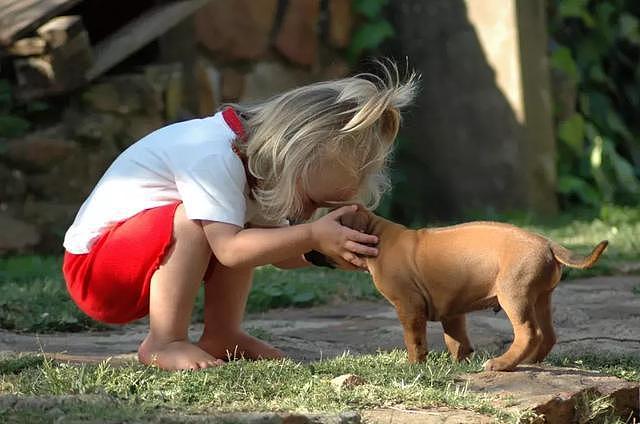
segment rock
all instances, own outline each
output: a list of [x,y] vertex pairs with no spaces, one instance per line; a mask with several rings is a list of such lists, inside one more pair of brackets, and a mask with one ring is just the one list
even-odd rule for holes
[[198,101],[198,116],[203,117],[210,116],[214,114],[220,102],[220,72],[214,66],[204,59],[197,60],[195,69]]
[[251,102],[264,100],[274,95],[293,88],[316,81],[310,73],[298,69],[294,69],[285,66],[277,62],[260,62],[255,67],[245,78],[245,90],[239,102]]
[[[184,80],[183,67],[181,63],[167,63],[163,64],[157,64],[146,66],[144,70],[144,74],[146,79],[160,96],[164,104],[164,120],[170,122],[174,122],[183,113],[184,99]],[[160,116],[161,114],[150,111],[144,111],[146,115]]]
[[339,390],[344,389],[349,389],[354,387],[365,383],[365,380],[361,377],[357,375],[353,374],[345,374],[332,379],[331,383],[333,387]]
[[8,53],[12,55],[19,56],[31,56],[42,55],[47,52],[47,44],[45,40],[39,37],[27,37],[16,41],[10,46],[7,49]]
[[51,226],[61,222],[63,227],[70,225],[79,207],[76,203],[64,204],[57,202],[50,202],[28,199],[24,204],[23,213],[23,217],[31,223],[37,226]]
[[55,252],[59,252],[61,248],[63,236],[68,228],[71,224],[80,206],[79,202],[71,203],[61,203],[58,201],[44,201],[28,199],[24,204],[22,216],[27,221],[35,226],[40,236],[40,240],[37,246],[38,251]]
[[22,139],[14,139],[7,141],[1,157],[21,168],[27,170],[43,170],[55,163],[67,157],[79,148],[78,144],[73,141],[66,138],[64,134],[62,126],[56,126],[51,128],[33,133]]
[[625,419],[640,409],[640,382],[629,382],[593,371],[545,366],[519,366],[514,372],[486,372],[462,376],[461,383],[466,384],[471,392],[490,395],[498,398],[498,404],[505,409],[515,412],[531,411],[543,417],[547,424],[576,422],[580,410],[579,406],[587,396],[595,397],[610,396],[614,406],[612,410],[616,415]]
[[361,422],[359,413],[353,412],[345,412],[338,415],[322,414],[292,413],[256,412],[240,412],[237,413],[209,414],[205,416],[201,415],[181,415],[177,420],[175,415],[161,416],[153,422],[190,423],[201,423],[224,424],[230,423],[239,424],[358,424]]
[[196,36],[200,44],[209,52],[216,56],[231,60],[254,60],[265,56],[268,50],[270,37],[277,9],[278,0],[219,0],[221,1],[210,2],[196,13],[195,18]]
[[351,70],[348,64],[344,60],[336,59],[326,66],[322,72],[323,78],[328,80],[345,78],[350,74]]
[[455,409],[444,407],[424,409],[404,409],[400,408],[378,409],[362,411],[362,417],[366,423],[377,424],[399,423],[408,424],[491,424],[496,423],[495,417],[486,416],[475,412],[459,409]]
[[279,52],[292,62],[302,65],[310,66],[316,62],[318,49],[318,40],[317,27],[320,10],[320,0],[308,0],[306,1],[289,2],[280,30],[276,38],[275,46]]
[[70,111],[65,119],[65,121],[70,129],[72,137],[83,143],[92,146],[108,143],[115,143],[125,130],[125,120],[114,114],[95,112]]
[[349,44],[351,37],[352,23],[351,2],[342,0],[329,0],[329,40],[332,45],[339,48],[346,48]]
[[226,68],[222,70],[221,82],[222,100],[224,102],[237,102],[243,95],[245,88],[245,75],[233,68]]
[[124,150],[125,149],[132,144],[165,124],[164,120],[158,115],[129,115],[124,118],[124,132],[120,138],[119,136],[116,140],[118,147]]
[[115,145],[109,145],[105,142],[98,148],[89,148],[83,149],[51,167],[47,173],[33,174],[28,181],[28,189],[42,201],[48,201],[66,203],[81,203],[90,192],[104,172],[118,154],[120,152]]
[[121,75],[109,78],[100,83],[94,84],[82,93],[81,97],[86,106],[97,111],[124,114],[139,112],[143,112],[149,114],[163,111],[163,103],[161,95],[154,87],[151,81],[149,81],[145,75],[137,74]]
[[17,169],[10,168],[4,165],[0,164],[0,201],[4,202],[5,201],[20,200],[24,198],[26,191],[26,182],[24,173]]
[[34,226],[21,220],[15,218],[4,212],[0,212],[0,253],[21,253],[36,246],[40,240],[40,235]]
[[84,30],[84,27],[81,16],[77,15],[71,15],[67,16],[61,16],[55,17],[36,29],[36,33],[43,39],[44,39],[51,48],[56,49],[66,44]]

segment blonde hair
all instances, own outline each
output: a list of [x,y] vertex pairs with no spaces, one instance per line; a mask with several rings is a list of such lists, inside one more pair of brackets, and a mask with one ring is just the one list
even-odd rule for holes
[[387,164],[401,120],[399,109],[411,103],[417,90],[418,75],[412,71],[403,83],[400,78],[397,66],[390,62],[386,65],[379,61],[383,76],[365,73],[342,79],[315,83],[288,91],[254,105],[232,105],[245,121],[248,141],[238,146],[248,159],[248,170],[259,181],[251,191],[266,218],[277,220],[297,216],[302,208],[302,200],[297,190],[298,181],[306,193],[312,183],[309,179],[310,171],[319,168],[328,159],[336,161],[352,172],[359,184],[358,201],[373,209],[377,206],[383,193],[390,187],[386,172]]

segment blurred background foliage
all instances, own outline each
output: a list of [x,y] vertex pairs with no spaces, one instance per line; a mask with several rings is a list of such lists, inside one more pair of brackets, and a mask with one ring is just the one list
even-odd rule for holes
[[550,64],[554,75],[556,99],[555,115],[558,146],[558,189],[564,208],[576,204],[597,207],[605,203],[637,204],[640,197],[640,67],[638,63],[640,52],[640,2],[632,0],[548,0],[548,23],[550,47]]
[[[555,131],[557,140],[557,190],[562,210],[584,208],[596,211],[608,204],[637,205],[640,195],[640,2],[633,0],[547,0],[547,7],[550,71],[553,83]],[[347,55],[353,65],[368,55],[377,56],[383,43],[393,37],[394,29],[384,16],[384,7],[389,0],[354,0],[353,7],[362,20],[355,30]],[[401,162],[394,167],[392,177],[394,184],[393,200],[388,196],[377,211],[389,217],[391,204],[411,205],[411,192],[397,190],[398,183],[405,180]],[[398,150],[402,151],[409,140],[398,139]]]

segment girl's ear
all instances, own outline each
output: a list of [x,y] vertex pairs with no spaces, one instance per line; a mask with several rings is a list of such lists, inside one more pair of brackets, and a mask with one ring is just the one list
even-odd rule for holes
[[389,144],[393,143],[397,135],[399,129],[400,121],[400,115],[399,111],[395,108],[387,108],[381,116],[381,125],[380,123],[381,135],[385,141],[386,139]]

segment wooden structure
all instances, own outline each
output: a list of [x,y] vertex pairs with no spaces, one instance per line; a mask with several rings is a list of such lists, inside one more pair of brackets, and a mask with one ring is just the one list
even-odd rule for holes
[[84,0],[0,0],[0,60],[13,62],[16,78],[16,97],[25,100],[63,93],[83,85],[97,78],[150,42],[167,32],[206,4],[209,0],[156,1],[155,5],[136,18],[127,22],[117,30],[95,45],[91,44],[90,38],[80,15],[63,15]]

